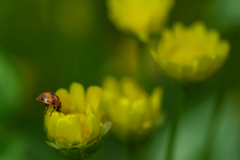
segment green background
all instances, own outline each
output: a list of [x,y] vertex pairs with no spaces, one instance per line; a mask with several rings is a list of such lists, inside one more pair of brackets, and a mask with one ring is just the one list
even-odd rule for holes
[[[55,91],[59,88],[68,88],[73,81],[82,83],[86,88],[91,85],[101,85],[103,77],[110,74],[119,78],[123,75],[116,74],[113,70],[106,69],[105,64],[113,60],[117,45],[122,38],[126,36],[115,28],[108,18],[105,0],[41,0],[0,0],[0,143],[0,160],[39,160],[66,159],[59,156],[56,151],[45,143],[46,135],[43,129],[43,108],[44,104],[36,101],[36,97],[41,93],[47,91]],[[240,95],[239,82],[240,75],[239,71],[240,63],[240,19],[239,0],[213,0],[207,1],[177,0],[170,14],[167,26],[171,26],[176,20],[190,26],[193,22],[201,20],[210,28],[216,29],[221,33],[221,37],[229,41],[231,48],[229,56],[225,64],[213,77],[203,84],[190,88],[187,97],[188,101],[183,119],[179,123],[173,156],[175,160],[195,160],[201,157],[202,149],[206,147],[206,138],[216,103],[221,101],[221,106],[216,120],[213,140],[208,146],[211,160],[240,160],[240,121],[239,117],[240,111],[239,99]],[[181,90],[167,78],[161,76],[157,70],[151,78],[144,70],[137,79],[144,88],[150,92],[155,86],[160,85],[164,87],[163,111],[166,116],[165,122],[150,138],[145,144],[139,146],[135,159],[142,159],[161,160],[166,158],[167,148],[170,136],[170,129],[182,96]],[[98,151],[92,155],[90,159],[121,160],[127,158],[128,154],[127,148],[116,141],[110,134],[106,134]]]

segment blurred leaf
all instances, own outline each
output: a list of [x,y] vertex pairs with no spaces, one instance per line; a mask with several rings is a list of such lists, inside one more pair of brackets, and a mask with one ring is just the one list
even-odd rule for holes
[[14,66],[12,61],[0,50],[0,92],[1,102],[0,113],[1,117],[6,117],[10,115],[18,108],[20,108],[20,102],[22,97],[23,91],[23,84],[21,83],[21,79],[16,67],[17,66]]
[[[24,160],[24,157],[25,143],[22,136],[19,135],[21,134],[9,134],[9,133],[5,135],[3,140],[1,141],[0,152],[0,159],[3,160]],[[2,137],[2,134],[1,135]]]
[[208,10],[206,10],[206,17],[208,17],[211,22],[216,23],[218,27],[224,30],[232,31],[231,29],[235,28],[239,26],[240,26],[240,11],[239,7],[240,5],[240,1],[238,0],[215,0],[208,6]]
[[240,151],[239,153],[240,148],[239,144],[240,140],[239,134],[240,136],[239,113],[239,104],[233,98],[232,94],[231,94],[227,96],[225,103],[225,108],[224,108],[220,118],[220,126],[218,129],[218,134],[217,134],[215,139],[215,143],[213,147],[213,151],[212,160],[224,160],[228,159],[235,160],[239,160],[240,158]]

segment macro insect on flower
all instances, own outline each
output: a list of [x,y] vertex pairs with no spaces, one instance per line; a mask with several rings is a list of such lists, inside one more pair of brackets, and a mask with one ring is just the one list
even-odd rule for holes
[[37,98],[37,100],[42,102],[45,103],[46,103],[45,108],[45,116],[48,109],[49,105],[52,105],[54,109],[52,111],[50,114],[50,117],[53,111],[54,113],[55,109],[60,115],[61,109],[60,111],[61,107],[61,104],[60,100],[58,96],[51,92],[43,92],[45,93],[41,93]]
[[102,137],[108,132],[111,127],[111,123],[105,120],[103,110],[100,105],[103,95],[101,87],[93,86],[88,87],[86,92],[84,86],[80,83],[74,82],[70,85],[69,90],[62,88],[58,89],[55,93],[61,99],[62,105],[62,109],[61,113],[53,112],[50,118],[50,115],[55,106],[49,104],[49,108],[44,116],[44,128],[47,134],[48,140],[45,140],[47,144],[57,150],[58,153],[63,156],[74,159],[83,159],[88,157],[97,150],[100,144]]

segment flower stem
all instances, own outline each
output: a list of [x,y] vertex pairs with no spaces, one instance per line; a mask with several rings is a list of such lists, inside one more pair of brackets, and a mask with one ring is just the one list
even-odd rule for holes
[[184,114],[185,110],[184,110],[186,106],[187,90],[187,88],[182,87],[182,93],[181,98],[182,100],[179,106],[178,107],[177,109],[176,107],[176,112],[174,118],[173,117],[173,122],[171,130],[170,138],[167,152],[166,160],[171,160],[173,159],[174,145],[176,141],[176,138],[179,127],[179,124]]
[[215,106],[214,108],[214,112],[211,119],[207,133],[204,144],[201,156],[200,155],[200,159],[209,160],[211,156],[213,146],[215,141],[215,137],[220,124],[219,121],[221,112],[223,107],[223,103],[225,92],[225,91],[226,90],[222,89],[220,90],[219,91],[216,100]]

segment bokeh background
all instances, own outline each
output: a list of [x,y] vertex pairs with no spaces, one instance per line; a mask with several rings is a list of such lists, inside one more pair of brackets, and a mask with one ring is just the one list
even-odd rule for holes
[[[157,85],[161,85],[164,89],[164,97],[162,107],[165,117],[165,122],[150,138],[147,142],[139,147],[136,159],[164,160],[166,157],[172,119],[175,117],[176,107],[180,101],[181,93],[178,87],[167,78],[160,74],[157,64],[153,59],[150,54],[144,58],[139,58],[140,53],[136,39],[119,31],[110,21],[107,15],[106,0],[44,0],[40,1],[34,0],[0,0],[0,142],[0,160],[39,160],[66,159],[59,156],[56,151],[45,143],[46,135],[43,129],[43,108],[44,104],[36,101],[36,97],[41,93],[47,91],[55,92],[59,88],[67,88],[74,81],[82,83],[86,88],[91,85],[101,86],[103,77],[107,75],[112,75],[118,78],[125,76],[134,76],[142,87],[149,92]],[[174,160],[194,160],[200,157],[203,148],[209,147],[210,160],[240,160],[240,103],[239,99],[240,95],[240,75],[239,71],[240,65],[240,18],[240,0],[204,0],[200,1],[184,0],[177,0],[170,13],[166,26],[171,27],[174,22],[179,21],[187,25],[199,20],[203,21],[209,28],[213,28],[219,31],[222,38],[228,40],[231,45],[231,49],[228,59],[221,69],[204,84],[196,86],[188,92],[188,104],[178,130],[173,154]],[[122,160],[127,158],[127,148],[114,139],[111,134],[107,134],[103,139],[100,147],[96,153],[92,155],[89,159]],[[220,98],[222,104],[219,110],[214,131],[213,141],[206,147],[206,141],[214,111],[214,107]]]

